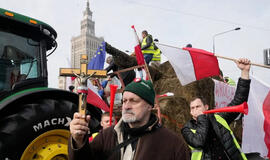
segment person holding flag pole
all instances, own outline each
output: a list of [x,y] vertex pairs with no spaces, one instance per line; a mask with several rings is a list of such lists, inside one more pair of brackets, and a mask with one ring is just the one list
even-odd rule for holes
[[[137,45],[135,47],[135,53],[138,65],[143,65],[145,69],[146,73],[146,79],[148,79],[153,83],[149,70],[148,65],[147,67],[147,63],[141,49],[140,41],[138,36],[134,25],[133,25],[130,27],[134,30],[135,38],[136,36]],[[155,100],[156,105],[155,105],[154,109],[157,109],[158,119],[159,117],[159,121],[160,125],[162,123],[161,118],[161,114],[158,98],[158,96]],[[141,78],[143,77],[142,74],[142,70],[139,71],[141,75],[140,74]],[[147,31],[146,33],[148,34]]]
[[142,37],[143,39],[141,43],[141,49],[146,63],[149,64],[151,61],[155,52],[155,46],[153,40],[152,35],[148,34],[149,33],[145,30],[143,31],[142,32]]
[[[135,53],[138,65],[144,65],[144,66],[147,76],[146,78],[149,78],[151,81],[152,83],[152,81],[149,70],[147,64],[151,61],[152,57],[151,58],[149,62],[146,61],[147,57],[145,60],[145,55],[144,57],[141,47],[140,43],[141,44],[138,36],[134,25],[131,26],[131,27],[134,31],[135,36],[137,44],[135,47]],[[138,69],[139,73],[140,73],[140,77],[143,78],[143,74],[141,69]]]
[[[237,59],[232,58],[218,55],[201,49],[187,47],[183,48],[178,47],[167,44],[157,43],[156,44],[162,52],[168,59],[174,70],[180,82],[183,86],[191,83],[197,80],[213,76],[219,76],[220,72],[217,58],[220,58],[233,61],[237,61]],[[270,114],[265,114],[265,110],[261,109],[262,108],[262,103],[267,99],[265,94],[258,94],[265,90],[265,85],[257,85],[256,81],[252,80],[253,84],[250,85],[258,87],[252,90],[256,96],[251,95],[251,100],[249,100],[249,104],[252,104],[252,106],[256,106],[256,108],[250,108],[254,111],[260,110],[257,112],[253,112],[249,116],[245,116],[245,120],[244,123],[248,121],[253,123],[251,126],[251,123],[244,125],[243,140],[243,144],[242,148],[246,153],[253,152],[259,152],[263,156],[270,155],[269,134],[269,129],[266,127],[269,121],[264,114],[269,115]],[[270,69],[270,66],[250,62],[250,65],[260,67],[266,68]],[[201,156],[205,156],[201,151],[196,153],[201,154]],[[250,130],[255,131],[254,128],[259,130],[255,133]],[[264,100],[263,102],[258,102],[260,98]],[[250,129],[249,131],[245,131],[246,127]],[[250,158],[251,154],[247,154],[248,158]],[[266,88],[266,91],[262,93],[268,93]],[[196,155],[194,149],[194,153],[192,156]],[[196,157],[199,159],[202,157]],[[255,145],[254,143],[259,143]],[[210,148],[215,148],[214,146]],[[253,137],[256,135],[257,137]],[[254,123],[259,122],[256,124]]]
[[[220,74],[219,66],[217,58],[220,58],[233,61],[237,61],[237,59],[227,57],[218,55],[201,49],[187,47],[183,48],[178,47],[169,45],[168,44],[156,43],[156,44],[160,50],[161,50],[163,55],[167,57],[175,72],[177,77],[180,81],[180,82],[183,86],[189,84],[194,81],[213,76],[219,76]],[[268,68],[270,69],[270,66],[254,63],[249,63],[253,66]]]
[[[217,113],[206,115],[204,111],[208,110],[208,105],[204,98],[200,96],[196,96],[190,100],[190,113],[192,116],[192,120],[188,121],[184,126],[181,131],[184,138],[190,147],[192,151],[192,160],[205,160],[209,159],[222,160],[247,160],[246,155],[242,152],[240,147],[229,126],[230,123],[239,116],[240,113],[235,112],[223,113]],[[248,59],[240,59],[236,61],[237,66],[241,71],[241,76],[238,82],[237,87],[234,98],[228,106],[232,106],[241,104],[248,100],[251,79],[249,78],[250,62]]]

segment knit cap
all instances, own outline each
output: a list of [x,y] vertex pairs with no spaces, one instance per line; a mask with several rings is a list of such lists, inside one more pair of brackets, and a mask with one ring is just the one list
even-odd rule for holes
[[151,105],[154,106],[155,98],[155,91],[154,91],[152,82],[150,80],[146,80],[148,81],[139,78],[135,78],[133,82],[130,83],[125,87],[124,92],[127,91],[131,92],[137,95],[143,99]]

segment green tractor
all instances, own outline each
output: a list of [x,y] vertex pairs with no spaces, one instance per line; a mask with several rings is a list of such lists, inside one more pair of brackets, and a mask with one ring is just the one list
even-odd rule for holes
[[[57,89],[48,88],[47,58],[57,47],[56,39],[57,35],[56,31],[50,26],[38,20],[10,11],[0,8],[0,159],[9,160],[63,160],[67,160],[67,146],[69,134],[69,124],[73,117],[73,113],[78,110],[78,95],[68,91]],[[95,107],[88,104],[87,109],[95,123],[91,123],[90,129],[94,130],[98,130],[98,123],[100,119],[101,111]],[[51,50],[49,54],[46,53]]]

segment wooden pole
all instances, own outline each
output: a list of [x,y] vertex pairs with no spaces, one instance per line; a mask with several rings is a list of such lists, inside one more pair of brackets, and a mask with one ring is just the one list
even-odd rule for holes
[[[161,124],[162,123],[161,119],[161,115],[159,102],[157,96],[155,99],[155,104],[154,108],[157,108],[158,112],[159,123]],[[142,59],[144,60],[144,63],[143,68],[145,68],[146,75],[152,83],[153,85],[153,81],[150,74],[148,66],[145,60],[146,59]],[[138,44],[139,44],[141,43],[136,31],[134,26],[131,27],[134,29],[135,34]]]
[[87,94],[79,94],[79,106],[78,110],[81,115],[86,115],[86,111],[87,101]]
[[146,63],[144,67],[146,72],[146,73],[150,81],[153,83],[149,70],[147,65]]
[[[234,62],[238,60],[233,58],[217,55],[218,54],[214,54],[216,57],[228,60],[234,61]],[[270,66],[264,65],[263,64],[251,63],[251,65],[258,66],[258,67],[262,67],[270,69]]]
[[[145,68],[146,75],[147,75],[149,79],[153,84],[152,78],[151,78],[149,70],[146,62],[144,58],[143,59],[144,63],[144,67],[142,68]],[[140,40],[137,33],[135,28],[133,24],[132,29],[133,27],[134,31],[136,38],[138,44],[141,44]]]
[[115,74],[124,72],[136,69],[137,68],[141,68],[145,65],[137,65],[139,66],[135,66],[123,69],[119,70],[109,74],[110,75],[111,74]]

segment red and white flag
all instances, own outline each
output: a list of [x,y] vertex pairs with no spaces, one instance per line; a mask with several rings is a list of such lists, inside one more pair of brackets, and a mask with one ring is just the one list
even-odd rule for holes
[[256,152],[260,153],[260,156],[266,158],[266,157],[270,158],[270,85],[268,85],[264,83],[256,78],[252,76],[251,77],[251,84],[248,102],[249,110],[249,111],[248,115],[244,117],[243,130],[242,145],[242,149],[245,153]]
[[98,89],[94,87],[90,81],[88,81],[88,88],[87,103],[88,103],[101,109],[106,112],[109,112],[109,108],[108,106],[102,99],[99,95],[98,93]]
[[219,69],[218,61],[214,54],[210,52],[208,52],[204,50],[193,48],[184,48],[182,49],[165,45],[161,44],[156,44],[158,47],[162,52],[168,59],[174,69],[175,72],[182,85],[185,85],[197,80],[212,76],[216,76],[220,74]]
[[145,64],[143,55],[141,50],[139,38],[138,36],[135,28],[133,24],[131,27],[134,31],[135,36],[136,40],[136,42],[135,49],[134,49],[136,57],[137,63],[139,65],[143,65]]

